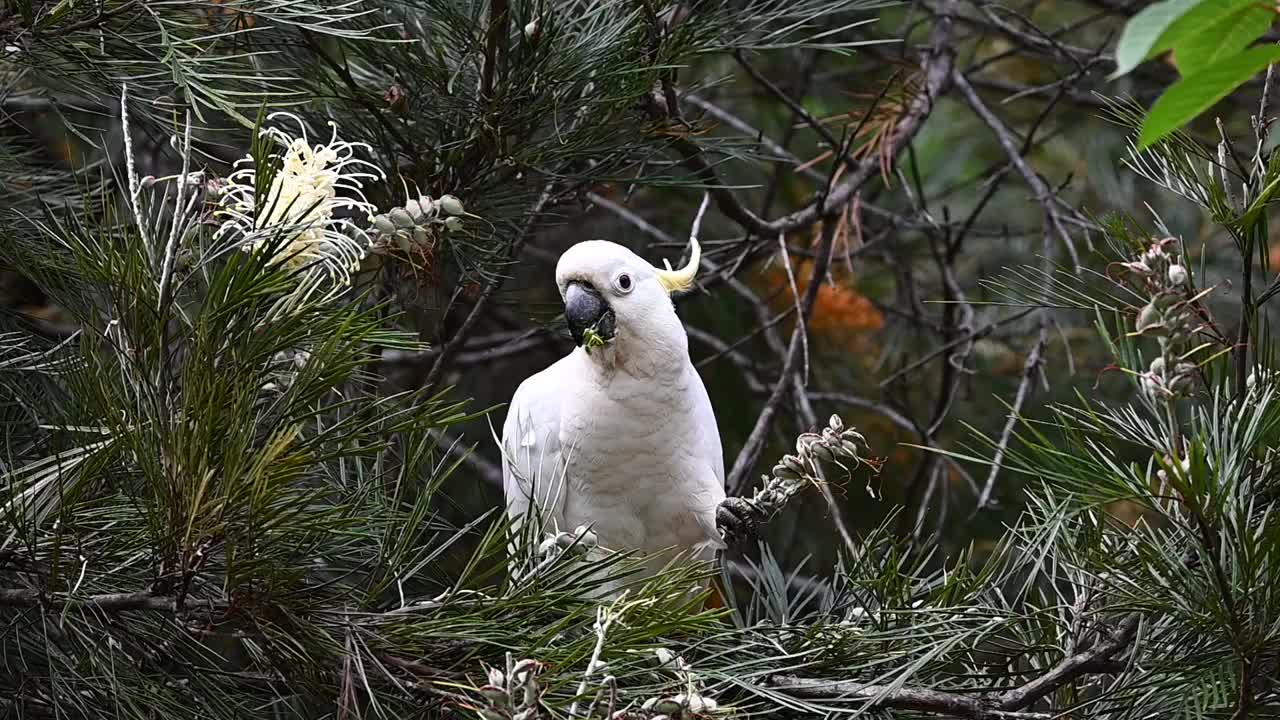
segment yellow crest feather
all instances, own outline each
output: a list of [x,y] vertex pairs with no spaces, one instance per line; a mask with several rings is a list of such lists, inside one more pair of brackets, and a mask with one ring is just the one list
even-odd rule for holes
[[665,269],[656,269],[655,273],[660,284],[670,294],[687,291],[693,287],[696,274],[699,267],[701,253],[699,244],[696,238],[691,238],[691,254],[688,263],[683,267],[677,270],[672,269],[668,260],[664,260]]

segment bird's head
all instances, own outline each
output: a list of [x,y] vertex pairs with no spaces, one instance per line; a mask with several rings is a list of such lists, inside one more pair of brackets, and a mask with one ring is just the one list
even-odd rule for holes
[[565,317],[575,343],[590,351],[595,346],[618,341],[632,347],[653,347],[667,349],[678,346],[687,350],[687,339],[674,310],[670,295],[691,288],[700,260],[700,248],[696,240],[692,240],[690,260],[680,269],[654,267],[627,248],[609,241],[593,240],[575,244],[560,257],[556,270],[556,281],[565,305]]

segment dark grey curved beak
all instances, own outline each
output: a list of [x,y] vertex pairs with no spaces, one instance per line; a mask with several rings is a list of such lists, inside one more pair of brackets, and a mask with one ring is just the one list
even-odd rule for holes
[[593,329],[604,341],[612,340],[615,332],[615,316],[608,304],[596,289],[589,284],[580,282],[570,282],[565,290],[565,317],[575,344],[582,346],[586,330]]

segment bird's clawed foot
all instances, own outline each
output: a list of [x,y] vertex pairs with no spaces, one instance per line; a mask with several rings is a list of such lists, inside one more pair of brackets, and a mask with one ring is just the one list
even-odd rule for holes
[[716,517],[717,527],[726,544],[732,546],[744,541],[757,538],[759,526],[768,518],[768,513],[762,508],[748,499],[739,497],[726,497],[717,508]]
[[575,551],[583,555],[598,545],[598,539],[595,533],[586,526],[579,525],[573,532],[560,532],[554,535],[549,533],[539,546],[538,555],[545,557],[556,555],[566,551]]

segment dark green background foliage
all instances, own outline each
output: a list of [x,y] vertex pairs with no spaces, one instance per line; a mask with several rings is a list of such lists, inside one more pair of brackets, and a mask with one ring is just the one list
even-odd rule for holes
[[[1269,302],[1276,293],[1269,215],[1280,163],[1271,153],[1272,77],[1262,61],[1274,52],[1273,12],[1256,4],[1095,0],[884,2],[873,0],[431,0],[377,3],[317,0],[11,1],[0,5],[0,709],[2,717],[783,717],[1254,717],[1276,712],[1280,590],[1275,455],[1280,425]],[[581,239],[610,238],[656,263],[683,261],[696,216],[704,254],[696,289],[675,299],[717,413],[733,495],[751,497],[802,432],[823,428],[833,412],[864,434],[879,473],[822,465],[829,486],[798,495],[749,542],[722,556],[723,609],[708,609],[687,570],[636,584],[625,598],[601,605],[577,544],[544,546],[540,527],[507,532],[494,431],[517,384],[571,350],[552,276],[559,253]],[[297,269],[218,234],[217,196],[235,162],[251,152],[261,169],[272,149],[252,138],[270,111],[296,113],[317,145],[336,133],[387,176],[361,188],[380,215],[421,196],[460,198],[462,226],[378,236],[348,290],[336,298],[301,297]],[[630,557],[605,563],[612,580],[633,576]]]

